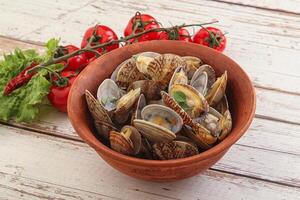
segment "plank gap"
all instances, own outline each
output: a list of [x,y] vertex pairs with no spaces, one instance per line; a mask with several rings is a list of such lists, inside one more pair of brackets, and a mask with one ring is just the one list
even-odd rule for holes
[[208,1],[220,2],[218,3],[223,3],[231,5],[234,5],[246,7],[258,9],[268,11],[291,15],[300,16],[300,13],[298,12],[289,11],[280,9],[272,8],[263,7],[252,5],[240,3],[235,2],[231,2],[223,0],[210,0]]

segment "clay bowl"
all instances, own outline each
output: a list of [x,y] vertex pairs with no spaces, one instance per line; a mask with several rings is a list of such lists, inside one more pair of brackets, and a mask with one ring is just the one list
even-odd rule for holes
[[[162,182],[169,181],[173,181],[193,176],[209,168],[220,159],[239,138],[243,135],[250,125],[254,115],[256,104],[255,91],[249,78],[239,65],[226,56],[212,49],[199,45],[185,42],[175,41],[152,41],[150,42],[138,43],[123,47],[108,53],[102,56],[84,69],[74,83],[70,91],[68,102],[68,116],[74,128],[80,137],[88,144],[110,165],[121,172],[135,178],[153,181],[158,181]],[[154,160],[147,160],[126,156],[112,150],[100,142],[97,138],[86,103],[84,94],[86,88],[95,95],[98,87],[102,81],[110,76],[118,64],[136,54],[145,51],[152,51],[162,53],[172,53],[184,56],[195,56],[200,58],[215,69],[218,76],[226,70],[228,71],[229,81],[227,91],[228,98],[233,119],[233,127],[232,131],[223,141],[212,148],[198,155],[182,159],[162,161]]]

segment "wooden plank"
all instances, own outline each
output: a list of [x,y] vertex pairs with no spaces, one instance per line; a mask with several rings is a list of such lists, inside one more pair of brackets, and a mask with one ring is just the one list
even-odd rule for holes
[[286,1],[278,0],[214,0],[212,1],[225,2],[231,4],[235,4],[239,5],[248,6],[260,9],[264,9],[271,10],[275,11],[288,13],[299,14],[300,16],[300,1],[298,0],[284,0]]
[[276,122],[259,118],[255,118],[250,128],[246,133],[237,143],[237,144],[254,148],[259,148],[271,151],[275,151],[289,154],[300,155],[300,136],[299,134],[300,130],[300,126],[286,123]]
[[[140,181],[121,174],[111,168],[93,151],[83,143],[37,134],[23,130],[0,126],[0,189],[5,194],[17,197],[26,191],[24,199],[29,195],[39,195],[45,197],[52,197],[53,199],[64,198],[66,193],[76,197],[87,197],[88,199],[109,197],[123,199],[212,199],[216,200],[227,199],[300,199],[300,189],[296,187],[289,187],[282,185],[235,175],[209,170],[202,175],[198,175],[192,178],[172,183],[155,183]],[[239,160],[240,157],[235,156],[235,160]],[[35,200],[35,197],[29,197]]]
[[70,200],[76,200],[80,199],[91,200],[97,199],[99,200],[120,199],[118,198],[111,197],[104,195],[99,194],[76,189],[78,188],[71,188],[57,185],[28,178],[21,177],[17,175],[13,175],[0,172],[0,189],[1,193],[0,196],[0,200],[12,200],[16,199],[21,200],[38,200],[42,199],[53,200],[63,200],[67,199]]
[[[251,76],[255,83],[260,86],[273,88],[291,92],[300,93],[299,67],[300,61],[297,57],[300,46],[300,21],[298,15],[285,15],[281,13],[265,10],[258,10],[254,8],[217,2],[207,1],[196,2],[189,0],[174,3],[169,0],[164,0],[154,4],[150,2],[133,0],[127,1],[113,1],[109,3],[105,1],[89,2],[83,4],[75,5],[71,0],[65,1],[48,2],[46,1],[26,3],[21,6],[15,6],[23,1],[19,0],[17,1],[7,1],[0,5],[0,9],[4,11],[0,20],[1,25],[0,30],[1,34],[26,40],[43,42],[52,37],[61,37],[64,44],[69,43],[80,44],[81,38],[86,28],[98,22],[109,25],[120,35],[121,35],[127,20],[137,10],[150,13],[157,17],[163,24],[190,22],[208,21],[213,18],[217,18],[221,20],[219,27],[230,32],[227,36],[229,40],[227,49],[225,53],[239,62]],[[21,18],[26,19],[21,26],[18,22]],[[112,16],[111,10],[112,6],[115,11]],[[69,7],[65,10],[59,9],[61,7]],[[48,11],[50,7],[52,8],[50,13]],[[236,17],[236,13],[239,13],[239,17]],[[71,4],[70,9],[68,4]],[[49,16],[44,14],[49,13]]]

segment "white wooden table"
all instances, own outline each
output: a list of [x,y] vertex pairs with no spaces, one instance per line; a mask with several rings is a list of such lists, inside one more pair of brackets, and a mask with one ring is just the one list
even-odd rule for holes
[[227,49],[224,53],[234,59],[245,69],[252,79],[257,91],[257,109],[254,121],[246,134],[230,150],[226,156],[205,173],[189,179],[173,183],[153,183],[136,180],[119,173],[103,162],[97,154],[76,135],[65,114],[59,113],[50,108],[44,109],[41,119],[32,124],[0,123],[0,200],[13,199],[31,200],[40,199],[155,199],[205,199],[209,200],[264,199],[300,199],[300,0],[235,0],[207,1],[183,0],[179,1],[163,0],[158,1],[132,0],[113,1],[109,0],[90,1],[58,0],[54,1],[40,0],[35,1],[15,0],[0,0],[0,52],[8,52],[16,47],[42,49],[43,42],[52,37],[61,37],[63,44],[73,43],[79,45],[83,34],[86,28],[98,22],[109,25],[120,35],[129,18],[136,10],[149,13],[165,24],[204,22],[215,18],[220,20],[219,27],[229,32]]

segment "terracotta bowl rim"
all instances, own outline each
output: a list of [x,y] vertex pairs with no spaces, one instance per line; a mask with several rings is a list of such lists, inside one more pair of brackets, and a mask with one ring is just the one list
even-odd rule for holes
[[[78,77],[73,84],[70,90],[68,101],[68,117],[77,133],[83,140],[93,148],[101,155],[120,162],[125,162],[126,164],[130,164],[140,166],[162,167],[163,166],[180,166],[189,164],[209,159],[227,150],[246,132],[250,125],[254,117],[256,106],[256,100],[255,89],[249,77],[246,73],[237,63],[227,56],[219,52],[207,47],[200,45],[192,43],[181,41],[150,41],[128,45],[121,48],[116,49],[103,55],[96,60],[100,60],[104,59],[112,54],[117,51],[122,51],[126,52],[129,49],[137,45],[145,45],[153,43],[162,43],[166,45],[171,42],[172,43],[178,43],[182,46],[188,45],[195,46],[195,48],[204,48],[208,52],[213,52],[213,54],[219,54],[234,63],[237,68],[242,72],[246,79],[252,91],[250,92],[249,101],[253,102],[250,114],[247,116],[248,118],[245,124],[234,134],[230,134],[221,142],[215,146],[208,150],[197,155],[185,158],[170,160],[150,160],[127,156],[119,153],[111,149],[98,140],[94,135],[90,129],[81,126],[77,126],[76,121],[80,121],[80,117],[79,117],[73,112],[73,108],[71,103],[71,99],[73,95],[76,91],[75,89],[77,84],[80,84],[80,77],[87,74],[87,70],[85,69],[80,73]],[[94,65],[92,63],[85,68]]]

